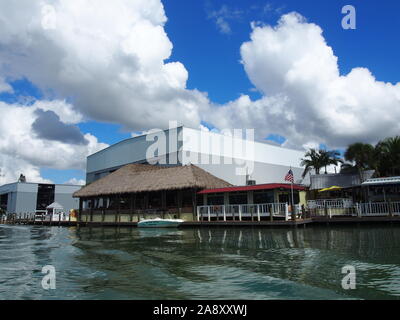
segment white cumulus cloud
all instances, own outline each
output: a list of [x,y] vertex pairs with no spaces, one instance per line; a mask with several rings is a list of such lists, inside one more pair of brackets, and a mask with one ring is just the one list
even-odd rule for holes
[[[7,182],[16,181],[20,173],[23,173],[30,182],[40,182],[45,181],[40,175],[40,168],[44,167],[58,169],[84,169],[87,156],[108,146],[107,144],[101,143],[91,134],[82,134],[85,140],[85,144],[78,144],[66,141],[54,139],[44,139],[37,134],[32,125],[41,115],[36,111],[40,110],[44,103],[36,104],[29,106],[0,102],[0,166],[2,174],[0,182]],[[63,103],[55,101],[55,107],[51,109],[49,100],[46,103],[48,110],[54,110],[62,115],[62,111],[57,111]],[[57,125],[61,123],[60,118],[56,120]]]
[[144,130],[155,127],[168,127],[168,120],[177,120],[188,125],[197,126],[200,122],[200,111],[208,106],[207,96],[199,91],[186,89],[188,73],[181,62],[164,62],[170,57],[173,46],[164,30],[164,26],[167,20],[161,0],[45,0],[41,1],[19,0],[0,2],[0,69],[5,77],[11,79],[26,78],[45,92],[72,101],[71,106],[86,117],[96,120],[121,124],[132,130]]
[[247,95],[218,108],[218,116],[214,115],[209,120],[219,127],[230,126],[256,128],[258,134],[265,136],[271,133],[276,133],[288,138],[286,146],[299,147],[313,145],[317,142],[327,144],[332,147],[344,147],[348,144],[357,141],[375,142],[385,137],[398,134],[400,127],[400,85],[378,81],[367,68],[357,67],[344,76],[339,73],[338,59],[326,41],[319,26],[308,22],[300,15],[296,13],[283,15],[276,26],[254,24],[250,41],[243,43],[241,50],[242,63],[249,78],[255,86],[263,95],[261,99],[253,101]]

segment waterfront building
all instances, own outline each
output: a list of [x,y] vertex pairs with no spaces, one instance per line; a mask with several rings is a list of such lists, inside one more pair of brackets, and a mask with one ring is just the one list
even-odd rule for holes
[[198,201],[197,216],[197,220],[220,221],[238,220],[241,221],[245,220],[258,221],[275,218],[288,220],[289,216],[292,212],[292,191],[294,204],[297,208],[297,213],[302,212],[302,206],[306,206],[306,187],[301,185],[282,183],[271,183],[258,185],[236,186],[214,189],[206,189],[197,193],[204,198]]
[[102,178],[91,183],[74,193],[74,197],[80,197],[80,221],[105,222],[123,222],[136,222],[150,216],[175,217],[184,219],[189,221],[194,220],[197,203],[197,192],[204,189],[229,187],[231,184],[214,176],[206,171],[194,165],[167,167],[144,164],[129,164]]
[[79,204],[78,200],[73,198],[72,194],[81,188],[81,186],[75,185],[49,184],[34,183],[20,182],[16,182],[0,186],[0,203],[1,209],[9,213],[20,215],[31,213],[40,212],[44,213],[49,205],[56,202],[63,206],[68,211],[71,209],[78,209]]
[[250,182],[254,184],[262,184],[282,182],[289,169],[292,168],[296,183],[308,184],[309,176],[303,181],[302,177],[303,169],[300,165],[304,152],[266,143],[254,142],[250,133],[243,131],[241,137],[193,129],[185,127],[180,127],[157,131],[122,141],[96,153],[91,155],[87,159],[87,169],[86,182],[90,183],[107,175],[128,164],[134,163],[153,164],[164,166],[182,166],[193,164],[209,173],[234,185],[246,185]]
[[385,202],[389,201],[396,202],[400,201],[400,176],[395,177],[373,178],[368,179],[362,183],[362,187],[367,195],[369,202]]
[[[223,180],[194,165],[166,167],[142,164],[130,164],[86,186],[73,194],[80,199],[80,220],[91,222],[136,222],[142,219],[154,217],[170,217],[180,218],[186,221],[198,221],[206,216],[208,220],[235,220],[264,219],[273,211],[275,217],[287,218],[290,210],[289,206],[292,186],[286,183],[240,186],[234,186]],[[305,203],[305,186],[293,185],[294,200],[296,204]]]

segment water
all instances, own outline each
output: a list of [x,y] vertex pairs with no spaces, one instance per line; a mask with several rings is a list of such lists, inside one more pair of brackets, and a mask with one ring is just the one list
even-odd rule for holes
[[[400,299],[400,226],[368,226],[312,227],[293,229],[242,228],[147,230],[132,228],[66,228],[35,226],[1,226],[0,227],[0,299]],[[357,271],[357,290],[343,290],[341,286],[342,267],[346,265],[353,265]],[[46,265],[53,265],[56,269],[56,289],[47,291],[42,288],[42,268]]]

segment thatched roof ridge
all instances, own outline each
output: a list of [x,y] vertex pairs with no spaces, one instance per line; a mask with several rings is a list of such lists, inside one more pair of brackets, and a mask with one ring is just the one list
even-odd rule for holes
[[230,183],[216,177],[202,169],[194,165],[183,166],[165,167],[143,164],[129,164],[106,176],[80,189],[73,194],[74,197],[86,197],[105,196],[115,194],[120,194],[169,190],[177,190],[190,188],[205,189],[220,188],[232,186]]

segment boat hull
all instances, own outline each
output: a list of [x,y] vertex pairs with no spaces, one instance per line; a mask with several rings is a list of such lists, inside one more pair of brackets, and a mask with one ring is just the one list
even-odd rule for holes
[[178,219],[152,219],[150,220],[143,220],[139,222],[138,223],[138,227],[143,228],[175,228],[177,227],[185,221]]

